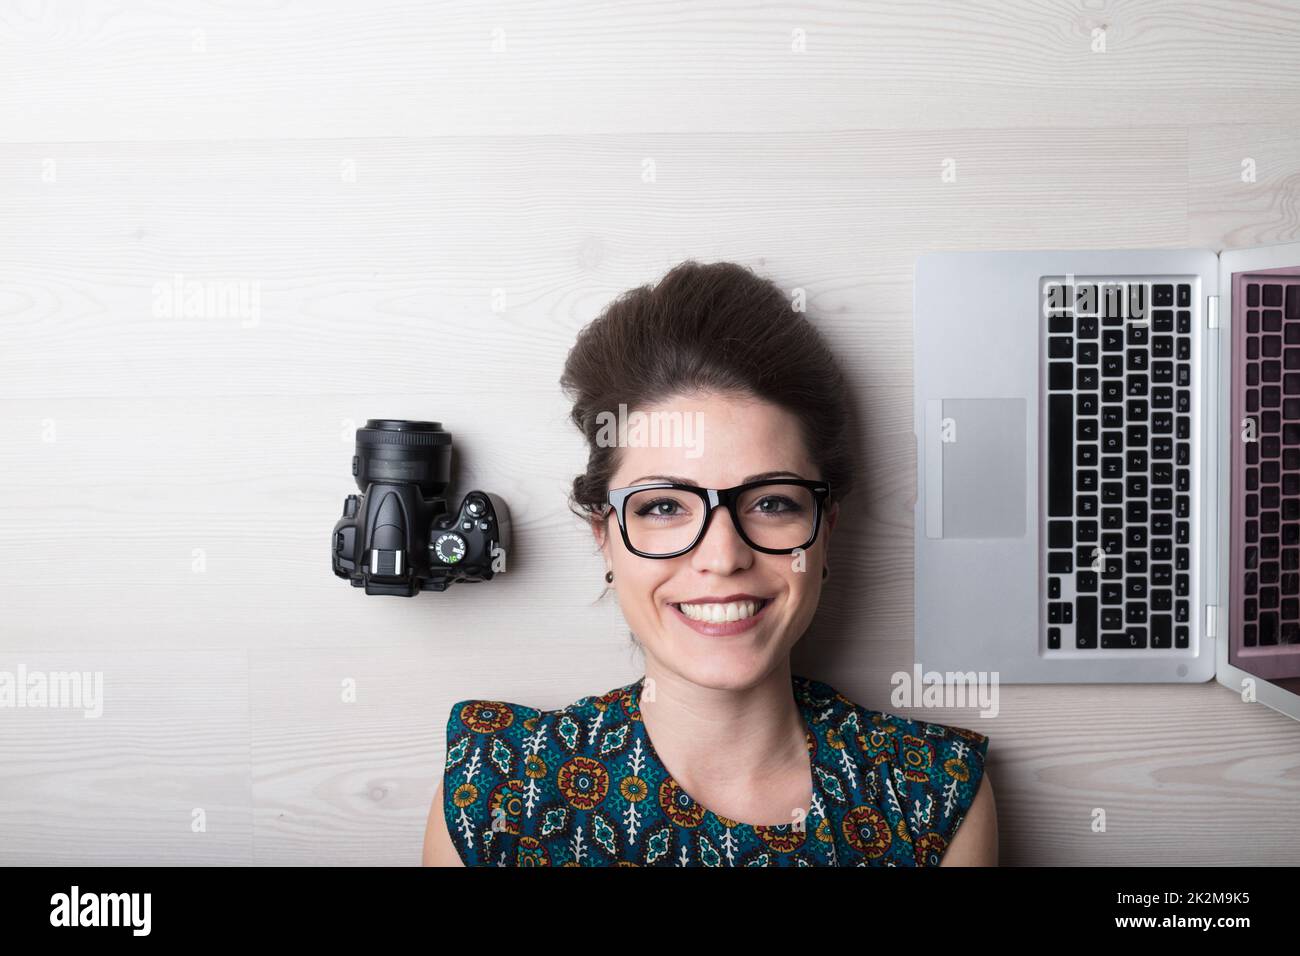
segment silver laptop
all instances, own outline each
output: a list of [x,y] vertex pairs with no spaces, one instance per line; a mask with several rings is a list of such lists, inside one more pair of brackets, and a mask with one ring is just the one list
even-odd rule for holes
[[1300,242],[1254,249],[943,252],[923,255],[916,262],[914,296],[914,405],[918,493],[915,505],[915,625],[917,662],[925,672],[997,672],[1003,682],[1199,682],[1213,678],[1295,718],[1300,712]]

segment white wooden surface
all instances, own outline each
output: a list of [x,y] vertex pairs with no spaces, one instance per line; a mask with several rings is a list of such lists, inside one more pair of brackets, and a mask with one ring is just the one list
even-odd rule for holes
[[[811,310],[857,381],[863,418],[861,487],[841,527],[828,596],[794,663],[863,703],[888,710],[889,675],[911,664],[911,264],[926,249],[1094,246],[1240,246],[1300,238],[1300,3],[1050,2],[984,3],[412,3],[0,4],[0,669],[103,671],[106,701],[99,720],[68,711],[0,710],[0,863],[416,863],[451,702],[477,696],[554,706],[628,682],[641,672],[612,598],[596,604],[603,568],[563,496],[586,456],[556,382],[573,335],[615,295],[687,257],[738,260],[808,293]],[[990,733],[1005,864],[1290,863],[1300,861],[1300,725],[1212,685],[1005,687],[995,721],[965,710],[925,714]],[[506,578],[411,600],[364,596],[329,573],[327,537],[351,484],[352,427],[368,417],[435,418],[456,435],[457,487],[494,489],[511,501],[519,537]],[[243,283],[261,297],[258,317],[158,317],[155,286],[185,280]],[[1108,832],[1090,832],[1093,808],[1107,810]]]

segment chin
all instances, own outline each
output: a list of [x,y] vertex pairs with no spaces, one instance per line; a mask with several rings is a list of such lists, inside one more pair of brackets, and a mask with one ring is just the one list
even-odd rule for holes
[[750,645],[732,647],[725,650],[709,646],[688,649],[677,645],[668,654],[660,653],[655,655],[662,666],[698,686],[719,690],[744,690],[757,684],[779,664],[787,652],[775,653],[773,648]]

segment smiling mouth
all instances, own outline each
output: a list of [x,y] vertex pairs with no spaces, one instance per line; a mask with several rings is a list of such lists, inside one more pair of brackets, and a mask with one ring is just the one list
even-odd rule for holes
[[714,602],[694,604],[686,602],[670,604],[685,616],[693,620],[705,623],[728,623],[747,619],[758,614],[771,602],[770,598],[728,602]]

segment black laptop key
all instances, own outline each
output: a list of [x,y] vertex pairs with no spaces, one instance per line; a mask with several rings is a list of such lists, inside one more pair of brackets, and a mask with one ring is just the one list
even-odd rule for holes
[[1168,614],[1158,614],[1151,617],[1151,647],[1157,649],[1166,649],[1172,647],[1172,620]]
[[1133,649],[1146,647],[1146,629],[1141,627],[1132,627],[1119,634],[1103,634],[1102,639],[1102,649]]
[[1070,516],[1073,496],[1072,490],[1074,465],[1073,460],[1074,398],[1068,394],[1054,394],[1049,397],[1049,444],[1048,493],[1049,517]]
[[1071,337],[1067,336],[1052,336],[1049,340],[1049,358],[1056,359],[1068,359],[1074,354],[1073,349],[1073,341]]
[[1092,595],[1081,595],[1076,599],[1077,617],[1075,625],[1076,647],[1085,649],[1097,647],[1097,623],[1098,609],[1097,598]]
[[1278,642],[1278,613],[1271,611],[1261,612],[1258,621],[1258,642],[1260,646],[1275,646]]
[[1146,287],[1144,283],[1132,283],[1128,288],[1129,295],[1128,312],[1131,319],[1145,320],[1148,316],[1148,305],[1146,295]]

